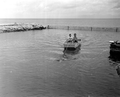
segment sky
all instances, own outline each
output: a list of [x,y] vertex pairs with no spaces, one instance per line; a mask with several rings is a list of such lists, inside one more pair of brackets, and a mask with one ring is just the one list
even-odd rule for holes
[[120,0],[0,0],[0,18],[120,18]]

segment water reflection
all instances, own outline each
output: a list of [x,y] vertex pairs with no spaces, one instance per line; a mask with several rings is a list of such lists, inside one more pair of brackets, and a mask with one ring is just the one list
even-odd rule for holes
[[112,51],[112,54],[110,50],[110,52],[109,61],[111,66],[113,66],[115,68],[118,75],[120,78],[120,58],[118,54],[114,54]]
[[116,69],[117,73],[119,76],[120,78],[120,64],[116,66]]

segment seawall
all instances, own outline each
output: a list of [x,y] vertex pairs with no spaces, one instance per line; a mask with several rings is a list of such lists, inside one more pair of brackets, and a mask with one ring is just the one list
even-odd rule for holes
[[101,31],[105,32],[103,31],[112,32],[120,32],[120,27],[89,27],[85,26],[87,27],[83,26],[79,27],[81,26],[59,26],[49,25],[46,27],[41,26],[43,25],[37,24],[21,24],[13,23],[15,24],[4,25],[0,25],[0,33],[7,32],[15,32],[22,31],[35,30],[50,29],[61,29],[70,30],[74,30],[89,31]]
[[13,23],[15,24],[1,25],[0,26],[0,33],[7,32],[15,32],[22,31],[35,30],[39,30],[46,29],[46,27],[41,26],[43,25],[37,24],[21,24]]
[[48,25],[47,28],[48,29],[60,29],[71,30],[75,30],[88,31],[102,31],[115,32],[120,32],[120,27],[87,27],[73,26],[52,26]]

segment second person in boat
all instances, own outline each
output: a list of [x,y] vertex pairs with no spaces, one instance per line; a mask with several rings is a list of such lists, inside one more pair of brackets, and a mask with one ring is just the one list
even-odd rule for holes
[[78,37],[77,39],[76,33],[74,33],[73,42],[78,42]]

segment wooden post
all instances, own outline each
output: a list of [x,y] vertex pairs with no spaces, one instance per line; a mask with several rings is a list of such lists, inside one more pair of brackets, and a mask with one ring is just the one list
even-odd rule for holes
[[69,27],[68,25],[68,29],[69,31]]
[[118,28],[116,28],[116,32],[118,32]]
[[49,29],[49,25],[48,24],[47,29]]
[[92,32],[92,28],[91,26],[91,30]]

